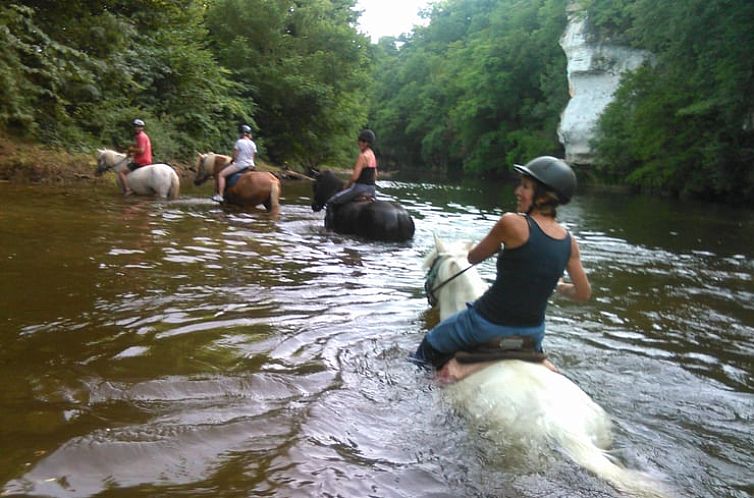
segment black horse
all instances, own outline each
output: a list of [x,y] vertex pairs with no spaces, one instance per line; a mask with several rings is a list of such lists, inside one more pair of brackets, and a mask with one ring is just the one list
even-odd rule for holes
[[[415,231],[415,225],[409,213],[400,205],[389,201],[373,200],[357,200],[335,206],[334,211],[325,216],[325,227],[341,234],[348,234],[357,235],[371,240],[386,241],[404,241],[412,238]],[[343,188],[344,182],[330,171],[326,170],[321,173],[314,172],[313,197],[312,210],[317,212],[323,209],[328,199]]]

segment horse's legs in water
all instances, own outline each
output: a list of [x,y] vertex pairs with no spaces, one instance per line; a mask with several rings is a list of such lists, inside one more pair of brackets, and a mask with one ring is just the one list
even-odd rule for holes
[[128,172],[131,172],[126,168],[118,172],[117,175],[118,183],[122,193],[127,196],[133,193],[128,185],[127,176]]

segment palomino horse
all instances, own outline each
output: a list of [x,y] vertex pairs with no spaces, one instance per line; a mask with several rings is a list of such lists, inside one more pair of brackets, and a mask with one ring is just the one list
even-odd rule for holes
[[[264,205],[267,211],[273,213],[278,213],[280,206],[280,180],[270,172],[252,171],[240,173],[237,180],[233,179],[234,174],[229,177],[224,195],[225,202],[243,206],[253,206]],[[211,153],[198,154],[194,185],[201,185],[211,176],[216,179],[220,171],[230,164],[232,158],[228,156]]]
[[[518,359],[489,360],[483,363],[467,363],[468,353],[459,353],[438,373],[448,379],[458,380],[446,387],[445,392],[452,403],[472,421],[482,424],[491,436],[496,436],[507,442],[538,450],[549,443],[560,449],[575,462],[612,484],[616,488],[629,495],[645,497],[667,497],[663,483],[640,471],[627,469],[616,462],[606,450],[611,442],[611,421],[606,412],[572,381],[547,367],[540,361],[525,361]],[[441,318],[448,317],[479,297],[486,287],[475,268],[467,262],[468,245],[451,247],[435,237],[435,247],[425,259],[424,268],[430,270],[426,287],[431,302],[435,301],[439,305]]]
[[[413,220],[408,212],[399,204],[387,201],[373,200],[355,200],[335,207],[335,211],[325,216],[325,227],[338,233],[358,235],[371,240],[388,241],[403,241],[411,239],[414,235],[415,227]],[[330,197],[342,189],[345,183],[329,170],[321,173],[314,172],[314,176],[312,210],[317,212],[323,209]]]
[[[128,186],[137,195],[156,195],[162,198],[174,199],[178,197],[180,188],[180,180],[174,169],[166,164],[158,163],[140,167],[127,175]],[[100,175],[111,169],[117,173],[128,167],[128,155],[108,149],[98,149],[97,154],[97,164],[96,175]],[[119,175],[117,177],[118,185],[123,189]]]

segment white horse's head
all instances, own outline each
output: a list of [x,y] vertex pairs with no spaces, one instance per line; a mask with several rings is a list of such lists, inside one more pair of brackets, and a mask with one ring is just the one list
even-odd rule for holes
[[98,149],[96,154],[97,158],[97,164],[96,175],[100,175],[110,169],[118,170],[121,168],[126,166],[127,159],[127,155],[110,149]]
[[448,243],[441,240],[435,234],[435,246],[425,257],[423,266],[427,271],[425,283],[425,291],[429,300],[440,308],[440,318],[444,319],[464,308],[466,303],[475,301],[487,288],[487,284],[483,281],[476,268],[468,262],[467,255],[474,243],[469,241],[463,241]]

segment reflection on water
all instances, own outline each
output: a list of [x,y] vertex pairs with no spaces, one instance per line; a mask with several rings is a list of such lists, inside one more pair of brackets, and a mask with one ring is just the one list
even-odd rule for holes
[[[281,216],[275,220],[262,211],[224,210],[207,200],[208,193],[190,189],[174,203],[121,198],[111,189],[0,185],[0,375],[7,379],[0,391],[0,473],[3,495],[100,496],[200,496],[617,496],[611,488],[556,454],[544,455],[532,469],[474,430],[445,404],[440,388],[404,360],[437,317],[426,310],[421,263],[436,234],[446,239],[480,239],[513,201],[510,186],[381,183],[381,195],[402,201],[418,222],[415,240],[401,244],[372,243],[323,231],[321,215],[310,211],[308,184],[285,183]],[[753,214],[661,200],[588,193],[561,210],[561,218],[578,237],[594,290],[593,301],[581,306],[554,299],[548,321],[547,349],[555,363],[615,418],[615,455],[628,466],[663,476],[684,496],[748,496],[754,492],[751,422],[754,411],[751,358],[754,347]],[[479,270],[487,280],[494,277],[494,261],[486,261]]]

